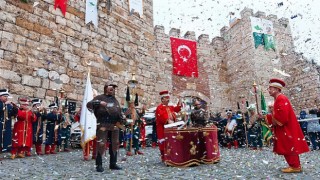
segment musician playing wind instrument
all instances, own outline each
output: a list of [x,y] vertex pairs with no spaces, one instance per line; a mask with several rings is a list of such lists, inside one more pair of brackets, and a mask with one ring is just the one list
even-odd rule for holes
[[61,121],[61,115],[58,111],[58,107],[56,103],[52,103],[54,104],[50,104],[49,107],[51,110],[51,112],[47,114],[46,133],[45,152],[45,154],[56,154],[55,149],[56,149],[56,145],[58,141],[59,125]]
[[0,153],[3,152],[9,151],[11,147],[12,133],[12,119],[17,115],[18,109],[16,105],[8,101],[9,95],[10,95],[7,89],[0,89]]
[[71,130],[71,124],[74,120],[73,116],[72,115],[68,113],[68,109],[65,106],[62,111],[62,117],[61,122],[59,125],[59,136],[58,141],[59,151],[62,151],[62,145],[63,147],[63,151],[65,152],[69,152],[70,150],[68,149],[69,145],[70,136]]
[[33,143],[35,146],[37,155],[43,155],[41,146],[43,142],[43,127],[44,123],[43,122],[45,121],[47,113],[46,109],[42,106],[42,100],[40,99],[33,99],[32,102],[32,110],[35,114],[37,118],[35,122],[33,122]]

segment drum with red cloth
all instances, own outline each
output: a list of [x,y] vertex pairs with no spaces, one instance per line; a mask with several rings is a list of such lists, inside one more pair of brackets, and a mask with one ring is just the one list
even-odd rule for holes
[[220,155],[217,136],[217,130],[216,126],[211,126],[213,127],[197,128],[180,129],[174,128],[169,128],[165,129],[164,133],[165,137],[165,164],[171,166],[184,167],[196,165],[200,165],[202,163],[208,164],[218,162],[220,159]]

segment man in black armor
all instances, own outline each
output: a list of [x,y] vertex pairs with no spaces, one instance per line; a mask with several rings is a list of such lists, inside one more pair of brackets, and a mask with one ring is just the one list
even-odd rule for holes
[[194,103],[194,108],[192,112],[191,113],[191,121],[193,126],[196,127],[205,127],[207,124],[209,119],[209,115],[207,110],[202,108],[201,105],[200,101],[196,100]]
[[111,169],[118,170],[123,169],[117,165],[117,154],[119,139],[119,128],[115,125],[123,122],[123,115],[121,111],[120,105],[114,95],[115,93],[115,88],[118,86],[111,83],[109,83],[104,86],[104,94],[96,96],[93,100],[87,103],[87,108],[93,111],[96,117],[97,121],[97,131],[96,129],[97,144],[96,170],[103,173],[104,169],[102,166],[102,157],[105,152],[105,145],[108,140],[110,140],[109,154],[110,156],[110,163],[109,168]]

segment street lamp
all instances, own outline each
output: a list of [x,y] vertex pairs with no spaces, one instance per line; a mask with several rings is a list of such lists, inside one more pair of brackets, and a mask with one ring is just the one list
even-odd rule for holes
[[129,87],[134,88],[135,88],[138,83],[138,82],[135,77],[135,73],[132,73],[132,79],[128,81],[128,83]]

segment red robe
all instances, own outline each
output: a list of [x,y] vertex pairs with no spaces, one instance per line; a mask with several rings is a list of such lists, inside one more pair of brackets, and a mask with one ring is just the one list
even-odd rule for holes
[[298,155],[305,152],[308,152],[309,150],[308,146],[293,109],[291,103],[285,95],[281,94],[275,99],[273,114],[268,114],[267,117],[268,124],[272,124],[274,137],[273,136],[274,147],[273,151],[280,155]]
[[[156,112],[156,122],[157,136],[158,140],[162,141],[164,138],[164,125],[167,124],[168,124],[168,122],[170,115],[171,114],[173,122],[174,121],[176,121],[176,114],[173,112],[178,112],[181,110],[181,106],[178,105],[174,107],[175,106],[168,106],[161,104],[157,107],[155,114]],[[161,143],[160,141],[159,146],[160,151],[163,151],[164,149],[164,143]]]
[[32,147],[33,140],[33,136],[32,123],[36,121],[37,119],[36,115],[29,110],[30,111],[20,110],[19,108],[17,116],[17,122],[14,124],[12,142],[12,147],[16,148],[21,147]]
[[146,128],[146,123],[144,119],[142,119],[142,123],[140,125],[140,137],[141,141],[143,141],[144,143],[146,136],[146,135],[145,132],[146,134],[145,130],[146,132],[145,126]]

